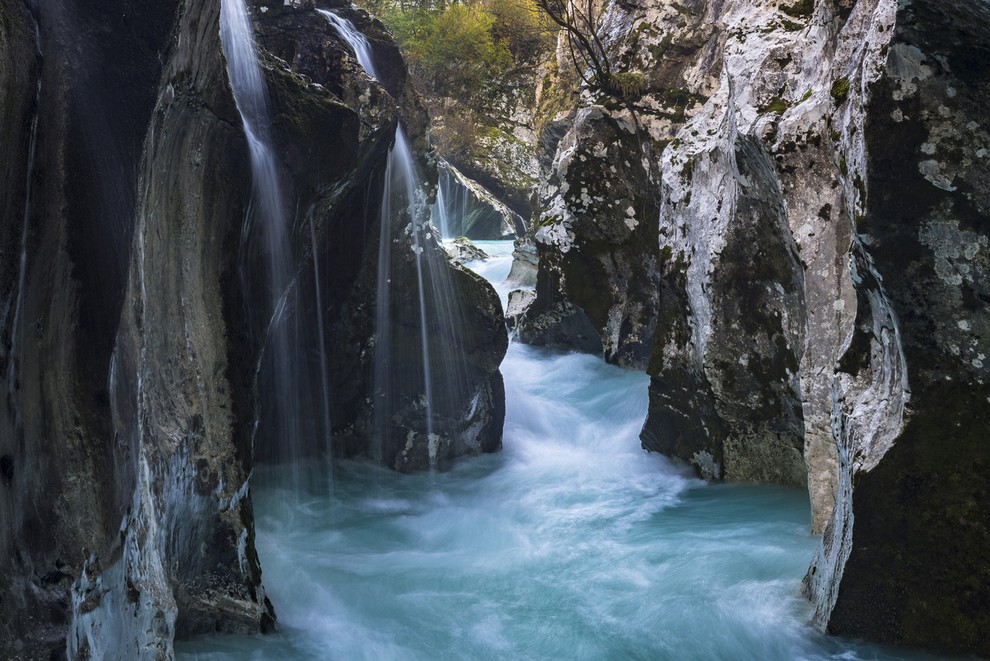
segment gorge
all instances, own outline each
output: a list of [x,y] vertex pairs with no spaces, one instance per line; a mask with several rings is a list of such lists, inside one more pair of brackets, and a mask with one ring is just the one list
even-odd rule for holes
[[[332,0],[0,0],[0,382],[0,659],[454,658],[915,659],[990,657],[990,317],[989,313],[990,130],[983,109],[990,97],[990,4],[983,0],[707,0],[508,4],[492,0],[410,6],[382,0],[363,8]],[[540,13],[557,9],[578,20],[562,28]],[[581,38],[598,50],[599,69],[581,57]]]

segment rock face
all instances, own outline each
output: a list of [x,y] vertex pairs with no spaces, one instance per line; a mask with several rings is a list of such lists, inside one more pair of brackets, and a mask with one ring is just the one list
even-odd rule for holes
[[[880,78],[870,87],[863,136],[866,160],[862,163],[867,196],[858,226],[895,313],[911,396],[901,432],[890,448],[874,448],[853,436],[840,452],[844,469],[853,473],[851,501],[841,500],[848,517],[834,520],[847,530],[830,530],[807,580],[820,622],[832,632],[990,656],[990,567],[987,562],[990,526],[986,505],[990,496],[990,446],[986,438],[990,397],[986,357],[990,352],[988,293],[990,224],[990,132],[984,112],[990,97],[990,40],[980,27],[990,21],[990,8],[982,1],[943,3],[922,1],[898,8]],[[865,362],[859,322],[848,355],[854,370]],[[835,572],[826,588],[817,576],[822,570]]]
[[[987,653],[986,513],[988,444],[977,439],[986,426],[984,269],[986,256],[987,136],[980,111],[988,90],[987,40],[971,26],[986,24],[987,4],[974,0],[955,3],[823,0],[774,5],[698,0],[673,7],[633,2],[610,4],[600,26],[614,66],[642,81],[622,99],[584,93],[572,124],[557,146],[536,235],[539,252],[537,295],[524,316],[585,317],[611,362],[644,369],[651,375],[649,416],[642,434],[643,446],[689,461],[704,477],[808,485],[816,530],[825,536],[806,583],[821,627],[882,640]],[[542,334],[563,348],[584,343],[587,329],[553,321]]]
[[445,236],[464,237],[475,240],[494,240],[525,234],[526,226],[524,219],[495,197],[478,183],[466,177],[452,165],[441,161],[440,167],[436,208],[434,222]]
[[[442,156],[460,172],[526,222],[530,219],[533,209],[533,198],[541,175],[536,155],[539,130],[537,117],[545,65],[540,62],[544,54],[540,53],[493,82],[481,103],[441,97],[428,97],[439,149]],[[463,135],[473,136],[473,140],[465,143]]]
[[[251,467],[250,439],[234,430],[248,427],[250,410],[232,398],[228,377],[232,351],[225,341],[230,309],[222,291],[231,274],[230,249],[246,202],[245,143],[225,81],[217,27],[218,3],[200,3],[195,7],[166,2],[140,10],[126,2],[43,4],[37,11],[42,58],[40,91],[22,90],[37,112],[36,144],[9,190],[21,193],[20,209],[4,208],[3,233],[16,226],[23,251],[11,250],[17,274],[13,289],[4,289],[4,405],[0,421],[5,479],[0,489],[3,529],[0,656],[47,659],[52,654],[117,658],[170,656],[172,636],[203,631],[256,631],[270,628],[274,617],[261,588],[246,481]],[[26,12],[16,3],[3,3],[4,25],[32,28]],[[12,32],[10,62],[34,58],[34,39],[18,40]],[[19,104],[18,96],[5,94],[4,103]]]
[[[72,658],[171,658],[173,638],[218,631],[249,633],[270,630],[276,620],[261,583],[248,481],[256,450],[267,458],[280,458],[269,429],[258,369],[269,311],[251,297],[265,286],[253,264],[262,256],[245,225],[252,196],[248,145],[227,77],[219,29],[220,1],[140,3],[123,0],[39,3],[34,16],[19,2],[0,0],[0,82],[3,86],[0,178],[0,376],[5,404],[0,408],[0,657],[49,658],[67,651]],[[287,194],[299,211],[291,227],[296,275],[287,314],[298,327],[308,357],[322,341],[330,357],[328,390],[343,453],[369,452],[368,404],[372,397],[374,297],[378,247],[378,206],[388,152],[400,114],[419,153],[426,153],[426,115],[408,88],[404,65],[385,31],[365,14],[347,9],[378,46],[382,85],[363,74],[346,45],[310,3],[259,2],[252,7],[272,109],[272,137]],[[478,329],[453,361],[468,368],[474,397],[460,446],[448,448],[444,458],[498,447],[504,406],[498,369],[506,338],[494,291],[445,260]],[[321,421],[304,428],[302,451],[325,451],[326,424]],[[411,454],[427,455],[430,442],[414,417],[404,421],[417,434]],[[318,379],[326,364],[310,359],[299,362],[299,380]],[[414,297],[407,271],[396,296]],[[317,311],[323,312],[327,332],[320,337]],[[305,393],[322,403],[328,392]]]
[[[345,456],[364,454],[401,471],[446,467],[459,456],[499,450],[505,402],[499,366],[508,343],[497,295],[488,283],[453,264],[428,226],[428,198],[435,190],[438,170],[427,141],[427,117],[420,99],[413,91],[400,53],[381,24],[363,11],[340,5],[332,10],[350,21],[369,39],[380,80],[370,78],[313,3],[259,2],[256,20],[275,99],[276,139],[295,184],[288,197],[299,200],[300,226],[311,217],[316,238],[315,253],[310,249],[298,276],[299,315],[310,320],[309,333],[315,329],[316,305],[322,310],[327,331],[322,341],[327,358],[334,452]],[[398,211],[390,216],[388,249],[383,253],[380,239],[383,183],[399,120],[408,136],[422,180],[414,214]],[[318,127],[296,100],[317,85],[357,113],[359,133]],[[426,304],[431,311],[425,323],[433,374],[433,436],[428,431],[420,307],[413,223],[419,223]],[[387,340],[377,344],[379,262],[384,253],[389,263],[388,307],[390,320]],[[375,359],[377,351],[388,352],[386,386],[377,383]],[[326,447],[319,430],[304,441],[303,452],[316,455]],[[376,403],[382,395],[388,403],[387,422],[376,423]],[[260,450],[264,457],[278,458],[277,433]],[[300,231],[297,253],[306,255],[311,236]],[[453,315],[462,320],[455,336],[444,318]],[[322,275],[319,287],[313,278],[312,254]],[[313,135],[326,135],[326,144],[313,150]],[[322,367],[315,360],[301,367],[315,374]],[[325,180],[310,184],[307,176],[320,172]],[[313,116],[326,119],[327,111],[317,109]],[[281,96],[292,103],[280,106]]]
[[534,241],[528,237],[522,237],[515,240],[512,258],[512,264],[509,274],[506,279],[507,282],[520,287],[529,288],[535,288],[538,270],[538,253]]

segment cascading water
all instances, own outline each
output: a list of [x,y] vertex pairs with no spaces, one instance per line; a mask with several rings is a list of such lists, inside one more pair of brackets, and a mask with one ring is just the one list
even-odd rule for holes
[[447,207],[447,188],[444,184],[444,180],[449,177],[449,173],[443,172],[440,175],[440,182],[438,185],[436,201],[432,210],[431,215],[434,225],[438,230],[442,239],[452,238],[450,228],[449,217]]
[[454,238],[464,234],[463,227],[468,214],[468,190],[459,184],[448,168],[440,168],[438,183],[437,199],[432,213],[435,224],[441,232],[441,237],[445,239]]
[[376,79],[380,77],[374,64],[370,44],[367,39],[350,21],[327,10],[317,9],[318,12],[325,16],[338,33],[352,48],[355,52],[358,62],[368,75]]
[[[316,300],[317,314],[315,340],[321,347],[322,388],[307,383],[313,371],[303,347],[315,334],[302,317],[301,292],[295,273],[296,260],[291,232],[292,218],[284,195],[271,134],[271,114],[266,86],[259,62],[251,25],[244,0],[223,0],[221,17],[221,35],[228,63],[228,74],[249,146],[253,179],[251,204],[242,232],[242,281],[249,306],[263,300],[262,320],[253,325],[263,337],[257,372],[262,413],[259,422],[272,449],[265,455],[278,461],[294,462],[313,448],[306,441],[321,436],[330,437],[330,418],[320,301]],[[249,271],[252,257],[259,252],[266,256],[267,271],[261,279]],[[320,392],[320,415],[308,409],[316,392]],[[319,276],[315,235],[311,235],[315,274]],[[325,450],[327,443],[316,441],[316,450]],[[314,285],[319,299],[319,279]]]
[[[383,448],[393,448],[392,419],[395,386],[390,365],[393,361],[391,338],[393,327],[390,291],[393,232],[403,227],[409,234],[415,264],[421,357],[424,418],[430,465],[436,467],[440,438],[437,427],[437,403],[443,401],[457,401],[466,389],[466,381],[460,361],[431,353],[431,345],[444,346],[447,352],[457,352],[461,318],[456,309],[458,298],[450,283],[450,266],[438,244],[438,239],[425,214],[425,186],[416,168],[411,146],[403,129],[399,125],[388,159],[382,203],[377,300],[375,371],[375,434],[379,448],[379,458],[391,464],[391,458]],[[319,10],[353,49],[360,65],[373,77],[378,77],[369,42],[350,21],[325,10]],[[433,371],[433,364],[440,364],[443,378],[437,379]]]
[[445,240],[463,236],[473,240],[490,240],[504,238],[524,231],[525,221],[476,182],[471,181],[449,163],[441,161],[438,167],[439,174],[436,204],[433,209],[433,220]]
[[[369,463],[341,462],[331,494],[319,484],[284,488],[287,466],[259,470],[254,483],[258,549],[283,630],[274,636],[209,638],[178,645],[180,656],[209,659],[504,658],[784,659],[930,659],[926,655],[824,636],[809,625],[810,606],[799,596],[799,583],[817,540],[810,535],[807,494],[797,489],[740,485],[706,485],[660,456],[643,453],[638,436],[648,409],[648,376],[610,366],[594,356],[556,354],[513,343],[503,363],[506,393],[505,451],[461,463],[447,473],[398,476]],[[394,295],[388,284],[404,254],[394,250],[404,229],[421,262],[420,310],[430,309],[429,330],[442,341],[458,312],[431,269],[441,267],[429,225],[418,222],[422,195],[407,140],[400,129],[388,162],[382,211],[379,263],[376,381],[389,383]],[[491,259],[469,265],[493,284],[505,304],[512,242],[482,242]]]
[[[433,438],[433,399],[427,324],[427,313],[422,264],[423,249],[418,218],[423,195],[409,143],[401,126],[396,128],[395,141],[388,157],[385,186],[383,190],[378,272],[376,345],[375,362],[376,422],[374,433],[383,447],[391,447],[391,416],[393,403],[392,392],[395,386],[390,366],[392,355],[391,287],[392,235],[394,226],[407,220],[411,232],[415,256],[419,310],[420,349],[423,362],[423,380],[426,415],[426,431],[429,440]],[[382,451],[383,458],[390,462],[387,452]]]

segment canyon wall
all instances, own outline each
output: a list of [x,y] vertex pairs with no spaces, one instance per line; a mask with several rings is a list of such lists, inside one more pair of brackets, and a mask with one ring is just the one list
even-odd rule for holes
[[[249,482],[256,455],[273,461],[331,452],[374,454],[370,414],[380,200],[388,154],[400,117],[413,139],[429,197],[437,176],[428,155],[427,117],[409,87],[401,57],[385,31],[365,14],[341,7],[372,32],[386,74],[380,84],[365,75],[314,3],[257,2],[251,5],[271,107],[279,173],[294,209],[289,230],[295,262],[286,315],[298,332],[298,382],[327,384],[322,390],[299,387],[306,415],[331,399],[332,422],[310,416],[299,427],[298,455],[287,456],[272,420],[264,373],[265,332],[273,311],[254,296],[264,288],[263,247],[251,241],[252,177],[248,143],[229,83],[220,33],[220,2],[163,1],[152,7],[127,0],[25,4],[4,0],[0,4],[0,82],[3,86],[0,178],[0,376],[4,401],[0,418],[0,651],[4,658],[136,658],[172,658],[172,639],[202,633],[271,631],[276,618],[260,581]],[[397,469],[422,468],[431,445],[443,448],[442,460],[500,447],[503,404],[499,366],[506,336],[493,290],[444,258],[476,329],[448,359],[465,368],[472,391],[452,405],[459,435],[427,439],[421,412],[399,419],[407,462],[391,461]],[[409,215],[396,219],[397,257],[410,264]],[[392,290],[397,297],[416,299],[408,268]],[[411,304],[396,323],[408,330],[415,312]],[[406,394],[411,401],[422,399],[422,378]],[[322,342],[330,360],[317,360]],[[435,239],[428,249],[445,256]]]
[[628,77],[622,95],[584,91],[577,112],[557,147],[535,233],[540,257],[536,300],[511,321],[525,341],[603,352],[609,362],[645,370],[651,375],[649,415],[642,433],[643,447],[682,459],[704,477],[808,486],[815,530],[825,534],[805,584],[820,627],[873,639],[987,653],[987,519],[985,370],[987,308],[982,283],[986,260],[987,135],[981,111],[990,81],[985,34],[987,4],[976,0],[949,3],[834,0],[770,3],[688,1],[658,5],[634,1],[610,4],[600,24],[613,69]]

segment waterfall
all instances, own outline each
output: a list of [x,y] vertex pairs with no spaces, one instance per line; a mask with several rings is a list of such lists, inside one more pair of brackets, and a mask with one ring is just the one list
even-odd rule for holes
[[396,130],[394,144],[388,156],[381,206],[377,295],[375,357],[375,434],[379,458],[391,464],[389,450],[392,446],[391,422],[394,403],[392,394],[395,387],[390,366],[392,346],[391,342],[392,324],[390,299],[391,295],[392,229],[396,219],[408,220],[411,228],[416,266],[420,332],[420,347],[423,363],[423,379],[426,413],[426,431],[429,438],[433,438],[433,393],[427,328],[428,324],[422,263],[424,247],[421,243],[421,232],[419,227],[417,207],[420,185],[410,145],[400,125]]
[[[412,230],[413,250],[415,254],[420,330],[420,348],[423,365],[423,386],[426,414],[426,432],[430,447],[431,467],[435,462],[433,419],[433,392],[428,335],[427,310],[422,262],[424,248],[421,244],[421,229],[416,208],[417,196],[421,181],[416,169],[410,145],[401,126],[397,126],[393,146],[388,155],[381,207],[376,320],[375,364],[373,388],[375,393],[374,430],[378,459],[391,463],[390,451],[393,446],[391,432],[394,384],[390,367],[392,347],[390,337],[392,330],[391,307],[391,248],[393,219],[408,214]],[[359,63],[370,76],[378,78],[368,40],[350,21],[325,10],[318,10],[353,49]]]
[[338,33],[353,49],[360,65],[368,75],[376,79],[381,79],[374,65],[370,45],[366,37],[349,21],[327,10],[317,9],[318,12],[325,16]]
[[452,238],[447,205],[446,181],[449,177],[449,173],[445,171],[440,174],[440,181],[438,185],[436,202],[431,213],[433,223],[440,233],[440,237],[444,239]]
[[437,201],[433,211],[433,222],[441,230],[443,238],[453,238],[464,236],[472,240],[495,240],[519,234],[526,223],[519,216],[478,182],[471,180],[449,163],[441,161],[439,165],[439,175]]
[[325,326],[323,312],[323,301],[318,253],[318,246],[313,215],[311,211],[308,221],[310,236],[315,292],[315,305],[316,311],[320,365],[323,423],[326,447],[326,458],[332,463],[332,430],[329,405],[330,393],[328,378],[329,372],[329,364],[324,340],[325,336]]
[[[381,206],[376,318],[373,420],[376,458],[387,464],[393,464],[395,444],[393,416],[396,412],[396,392],[410,384],[396,384],[393,338],[396,321],[393,317],[391,280],[394,260],[392,245],[397,230],[408,232],[415,268],[420,357],[422,361],[422,389],[420,403],[426,415],[420,432],[425,432],[429,466],[436,469],[442,444],[458,443],[465,421],[473,415],[473,410],[455,410],[459,402],[471,401],[460,334],[463,323],[459,295],[452,283],[452,267],[439,243],[441,237],[431,223],[425,204],[426,185],[417,170],[408,138],[400,124],[396,130],[394,143],[388,157]],[[338,33],[353,49],[360,65],[373,77],[378,78],[369,42],[351,22],[328,11],[320,10]],[[446,228],[446,203],[441,189],[431,219]]]
[[[303,318],[306,307],[301,300],[303,292],[295,272],[296,262],[292,233],[293,218],[282,185],[271,132],[271,111],[245,0],[223,0],[220,22],[222,43],[227,57],[229,79],[248,143],[253,177],[251,202],[242,231],[242,281],[250,317],[262,320],[251,325],[261,336],[261,349],[256,372],[259,394],[259,419],[254,432],[269,440],[271,447],[264,457],[280,461],[295,461],[311,450],[323,451],[328,445],[317,441],[321,425],[326,438],[330,438],[328,395],[324,372],[322,385],[309,383],[315,370],[305,348],[314,341],[321,346],[319,371],[326,370],[318,265],[314,262],[317,318],[315,322]],[[250,270],[260,254],[267,269],[260,278]],[[315,230],[311,230],[313,260],[317,259]],[[322,416],[315,412],[314,408],[322,408]],[[261,313],[252,309],[260,303]]]

